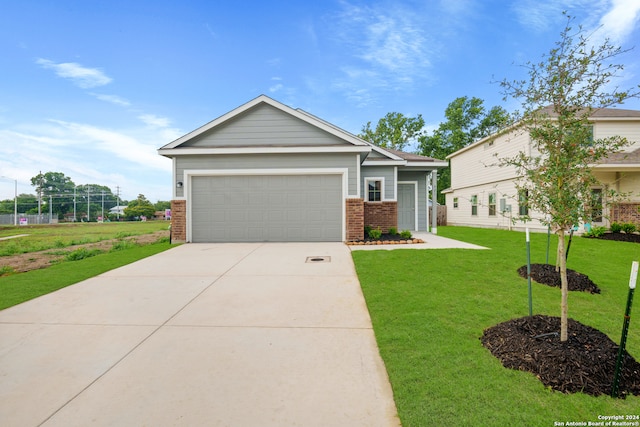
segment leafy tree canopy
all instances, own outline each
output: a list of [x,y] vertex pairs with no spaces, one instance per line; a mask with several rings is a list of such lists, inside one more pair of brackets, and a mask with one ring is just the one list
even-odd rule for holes
[[143,194],[139,194],[136,200],[129,202],[128,206],[124,210],[124,214],[127,218],[131,218],[144,216],[148,218],[152,218],[156,210],[153,204],[149,201],[146,198]]
[[424,120],[420,114],[416,117],[407,117],[400,113],[395,112],[391,112],[379,120],[374,131],[369,121],[362,129],[359,137],[380,147],[394,149],[402,151],[410,141],[416,138],[420,133],[424,125]]
[[[483,106],[484,101],[480,98],[463,96],[456,98],[447,107],[445,111],[446,121],[440,124],[431,135],[425,134],[418,137],[420,154],[439,159],[444,159],[450,154],[476,141],[492,134],[506,126],[510,118],[509,114],[502,107],[494,106],[488,110]],[[449,167],[438,172],[438,189],[449,189],[451,173]],[[442,194],[438,194],[438,202],[444,205],[446,197]]]

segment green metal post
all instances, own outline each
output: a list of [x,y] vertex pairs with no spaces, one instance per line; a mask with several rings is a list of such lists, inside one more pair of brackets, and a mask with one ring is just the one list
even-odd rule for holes
[[618,396],[619,382],[620,373],[623,363],[623,355],[625,350],[629,326],[630,320],[630,316],[634,293],[636,285],[638,270],[638,261],[633,261],[629,285],[629,290],[623,325],[621,340],[617,357],[611,396],[615,398]]
[[528,290],[529,316],[532,317],[532,294],[531,273],[530,250],[530,241],[529,230],[527,226],[526,231],[526,240],[527,262],[527,268]]

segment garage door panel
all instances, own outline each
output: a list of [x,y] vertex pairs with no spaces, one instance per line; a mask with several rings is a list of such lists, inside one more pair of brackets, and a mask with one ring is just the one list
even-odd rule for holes
[[205,176],[191,177],[191,218],[192,242],[255,241],[341,241],[343,228],[342,219],[343,199],[342,176],[332,175]]

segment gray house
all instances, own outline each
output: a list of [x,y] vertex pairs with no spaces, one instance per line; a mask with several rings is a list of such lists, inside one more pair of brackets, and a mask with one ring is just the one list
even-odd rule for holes
[[428,223],[433,224],[431,232],[436,232],[436,213],[428,211],[428,197],[430,193],[435,208],[437,169],[447,167],[446,161],[377,147],[329,123],[299,109],[294,109],[262,95],[159,149],[159,154],[173,159],[172,233],[174,241],[199,242],[307,241],[350,241],[364,238],[364,225],[379,227],[385,232],[392,226],[400,230],[428,231]]

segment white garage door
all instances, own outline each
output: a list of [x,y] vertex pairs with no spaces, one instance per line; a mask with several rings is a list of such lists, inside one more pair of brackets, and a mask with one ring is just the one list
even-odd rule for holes
[[268,241],[277,242],[300,241],[342,241],[342,208],[343,204],[342,177],[338,175],[234,175],[230,176],[193,176],[191,182],[191,204],[192,242],[253,242]]

